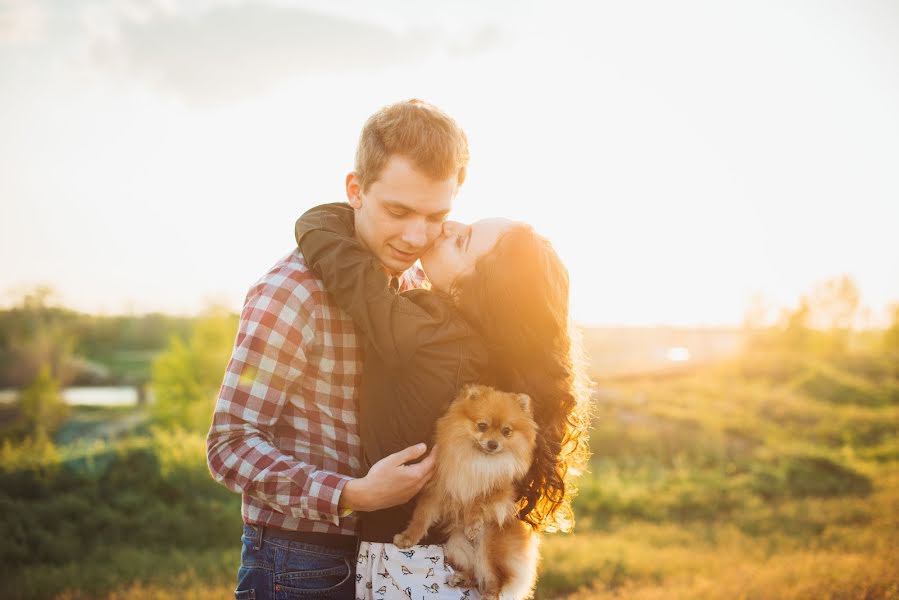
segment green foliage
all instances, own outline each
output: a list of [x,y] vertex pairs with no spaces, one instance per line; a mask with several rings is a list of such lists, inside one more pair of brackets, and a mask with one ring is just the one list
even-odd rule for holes
[[780,456],[772,463],[758,463],[753,465],[751,488],[753,492],[766,499],[789,497],[832,497],[854,495],[864,496],[871,493],[873,486],[870,478],[854,469],[825,456]]
[[877,490],[878,465],[894,465],[899,458],[899,410],[890,391],[896,383],[882,356],[870,353],[836,355],[828,359],[770,347],[764,353],[753,347],[736,361],[706,368],[694,374],[603,383],[595,398],[597,419],[590,437],[594,457],[590,476],[580,483],[581,492],[574,503],[580,526],[613,532],[627,522],[676,523],[714,527],[730,522],[747,536],[789,536],[808,541],[820,538],[837,522],[867,523],[871,514],[855,510],[825,514],[808,510],[808,502],[826,501],[840,507],[854,498],[868,498]]
[[4,438],[0,444],[0,473],[31,472],[35,478],[47,477],[56,471],[60,463],[60,456],[56,447],[50,439],[45,429],[39,429],[22,440],[16,441],[12,438]]
[[94,440],[111,440],[123,437],[143,429],[147,418],[146,412],[143,407],[123,406],[71,406],[70,416],[57,431],[53,438],[56,443],[60,445],[82,444]]
[[32,293],[25,295],[19,306],[9,311],[0,311],[0,387],[21,387],[37,379],[44,368],[49,369],[50,375],[64,385],[73,378],[72,357],[75,340],[67,325],[67,311],[48,305],[53,292],[47,288],[39,288]]
[[36,377],[42,365],[50,365],[51,373],[63,385],[78,381],[91,382],[95,376],[88,367],[92,363],[108,367],[111,373],[105,377],[104,383],[138,384],[149,380],[149,365],[153,356],[164,349],[172,336],[187,338],[193,319],[159,314],[115,316],[90,315],[53,305],[53,290],[43,287],[26,293],[12,309],[0,310],[0,387],[22,387]]
[[121,547],[202,549],[233,547],[240,535],[240,498],[213,481],[205,468],[204,437],[182,431],[152,430],[148,436],[95,445],[88,452],[78,449],[71,453],[44,450],[44,460],[25,457],[37,447],[35,442],[13,449],[8,442],[2,448],[3,467],[0,476],[0,534],[7,542],[0,546],[0,563],[5,581],[19,566],[41,564],[64,564],[111,546]]
[[869,405],[878,405],[890,403],[890,396],[882,385],[852,374],[831,364],[821,361],[809,361],[805,363],[805,368],[799,373],[792,383],[798,389],[809,396],[830,402]]
[[866,322],[869,317],[862,309],[860,296],[857,286],[850,277],[844,275],[818,284],[808,293],[803,295],[795,308],[783,310],[778,323],[768,327],[763,320],[752,314],[746,318],[747,348],[758,353],[771,352],[780,355],[786,353],[796,357],[841,360],[863,348],[887,355],[892,354],[894,368],[890,370],[894,375],[899,374],[895,367],[899,352],[899,305],[893,308],[893,327],[884,332],[862,328],[871,326]]
[[186,317],[179,317],[155,313],[137,316],[131,315],[101,316],[93,315],[79,315],[74,327],[74,332],[78,342],[76,349],[82,355],[93,358],[125,353],[130,354],[150,351],[157,352],[165,348],[172,336],[177,336],[183,339],[188,336],[194,319]]
[[195,322],[190,338],[186,342],[172,337],[169,348],[154,361],[152,386],[155,397],[151,410],[154,421],[167,427],[179,426],[198,431],[208,429],[215,401],[232,348],[237,329],[237,316],[223,311],[214,311]]
[[896,304],[891,307],[891,323],[888,329],[884,332],[882,346],[883,351],[890,361],[892,365],[894,374],[899,378],[899,304]]
[[[806,298],[806,304],[775,327],[755,331],[747,351],[736,360],[680,373],[600,382],[595,397],[596,422],[589,438],[594,457],[575,500],[576,534],[545,536],[537,598],[700,598],[735,597],[758,598],[899,598],[899,583],[893,558],[899,550],[899,469],[899,364],[891,331],[899,332],[899,309],[891,330],[858,336],[847,329],[856,308],[850,286],[836,284]],[[215,598],[230,595],[239,559],[240,498],[212,480],[206,469],[204,435],[238,324],[234,315],[212,312],[181,336],[175,334],[153,367],[155,427],[148,428],[123,409],[90,415],[78,411],[57,438],[70,442],[57,448],[43,432],[0,445],[0,575],[11,598]],[[83,436],[97,435],[103,419],[131,436],[84,441]]]
[[66,417],[69,411],[61,396],[58,383],[51,376],[49,366],[45,365],[39,372],[35,380],[21,392],[19,399],[20,413],[26,431],[30,433],[40,431],[50,433],[54,432]]
[[162,551],[157,547],[143,547],[132,545],[103,545],[81,555],[77,561],[62,561],[51,564],[34,564],[21,567],[11,579],[4,582],[4,598],[18,599],[96,600],[102,598],[109,600],[218,600],[233,596],[235,577],[240,560],[240,543],[231,543],[228,547],[190,548],[170,547]]

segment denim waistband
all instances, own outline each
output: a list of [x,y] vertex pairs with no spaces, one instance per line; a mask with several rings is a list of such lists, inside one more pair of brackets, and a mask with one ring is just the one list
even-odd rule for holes
[[299,531],[284,530],[276,527],[244,523],[245,535],[256,538],[256,545],[261,547],[263,539],[272,539],[324,547],[345,553],[355,553],[358,545],[358,540],[356,536]]

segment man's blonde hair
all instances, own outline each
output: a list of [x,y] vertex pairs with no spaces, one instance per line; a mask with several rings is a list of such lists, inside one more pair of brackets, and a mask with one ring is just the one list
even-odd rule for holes
[[456,174],[458,186],[464,182],[469,158],[469,149],[466,135],[454,120],[438,108],[422,100],[411,99],[385,106],[367,120],[360,136],[355,159],[355,172],[363,191],[367,191],[370,185],[377,180],[390,157],[394,155],[400,155],[410,160],[418,171],[437,182]]

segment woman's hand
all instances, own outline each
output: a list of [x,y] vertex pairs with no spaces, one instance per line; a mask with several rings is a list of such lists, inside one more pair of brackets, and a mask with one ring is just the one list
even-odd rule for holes
[[340,510],[351,509],[357,511],[373,511],[403,504],[416,495],[432,476],[436,462],[434,451],[418,463],[408,464],[424,455],[427,450],[426,444],[420,443],[385,457],[373,465],[364,477],[349,481],[342,491],[339,503]]

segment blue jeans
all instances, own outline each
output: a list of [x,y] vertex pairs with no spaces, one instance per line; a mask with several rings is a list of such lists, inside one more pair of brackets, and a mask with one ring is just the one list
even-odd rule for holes
[[289,600],[314,598],[318,600],[354,600],[356,552],[279,538],[258,526],[243,524],[241,564],[238,574],[238,583],[235,593],[236,600]]

